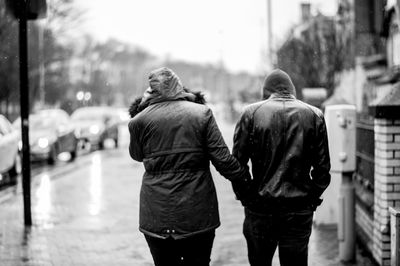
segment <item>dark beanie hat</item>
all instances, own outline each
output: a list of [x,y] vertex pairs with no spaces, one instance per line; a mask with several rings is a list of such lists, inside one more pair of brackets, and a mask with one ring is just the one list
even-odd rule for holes
[[296,95],[296,91],[291,79],[289,75],[285,72],[279,69],[275,69],[277,70],[274,70],[265,78],[263,86],[263,97],[265,98],[269,98],[265,96],[275,93],[280,94],[287,94]]

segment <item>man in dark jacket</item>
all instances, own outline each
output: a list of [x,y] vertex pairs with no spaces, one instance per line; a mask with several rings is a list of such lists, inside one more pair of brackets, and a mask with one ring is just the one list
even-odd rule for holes
[[[265,78],[263,89],[263,101],[248,106],[245,110],[236,126],[234,138],[233,154],[243,166],[251,160],[253,180],[246,196],[238,196],[245,208],[245,219],[243,227],[243,232],[247,242],[249,262],[252,266],[265,265],[271,265],[272,259],[277,247],[279,247],[279,256],[281,265],[307,265],[308,243],[311,232],[313,212],[321,202],[320,197],[330,182],[330,162],[326,127],[322,111],[295,98],[295,88],[289,76],[281,70],[275,70]],[[243,194],[243,187],[234,183],[234,191]]]
[[163,265],[209,265],[211,251],[216,229],[220,224],[216,193],[209,166],[210,160],[222,176],[241,184],[250,179],[250,174],[231,154],[225,143],[219,130],[211,110],[204,104],[204,100],[201,94],[193,94],[184,89],[180,80],[174,72],[166,67],[152,71],[149,77],[150,86],[145,93],[142,99],[131,107],[130,112],[133,117],[129,123],[130,139],[129,153],[135,161],[143,162],[145,168],[140,195],[140,231],[144,233],[156,266]]

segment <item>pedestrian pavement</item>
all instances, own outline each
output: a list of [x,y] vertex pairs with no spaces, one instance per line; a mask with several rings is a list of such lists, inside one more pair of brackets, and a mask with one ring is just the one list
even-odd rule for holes
[[[143,236],[138,230],[139,195],[142,175],[144,170],[142,164],[133,161],[129,158],[127,147],[124,146],[116,150],[97,151],[69,164],[63,165],[55,170],[51,169],[38,173],[33,179],[32,192],[32,207],[33,227],[23,226],[23,207],[21,187],[0,192],[0,219],[0,266],[90,266],[94,265],[107,266],[115,265],[122,266],[128,265],[143,266],[153,265],[151,256]],[[218,195],[221,220],[221,227],[217,229],[212,255],[211,266],[241,266],[248,265],[245,240],[242,234],[243,210],[239,202],[235,200],[230,184],[213,169],[213,174]],[[341,263],[338,257],[338,243],[335,227],[314,227],[309,246],[309,265],[367,265],[375,265],[368,255],[357,246],[357,256],[356,263]],[[272,265],[279,265],[277,253]],[[231,132],[232,128],[226,129]]]

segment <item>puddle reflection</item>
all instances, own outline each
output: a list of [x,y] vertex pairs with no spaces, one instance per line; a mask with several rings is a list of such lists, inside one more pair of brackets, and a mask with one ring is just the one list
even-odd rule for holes
[[51,199],[51,191],[50,176],[47,174],[42,174],[40,177],[40,181],[38,189],[36,191],[36,196],[37,202],[34,209],[37,216],[37,218],[38,222],[46,228],[50,228],[54,225],[50,222],[52,206]]
[[89,207],[89,213],[92,215],[98,215],[101,209],[102,184],[102,180],[101,159],[101,154],[97,152],[92,158],[90,173],[90,185],[89,183],[90,189],[90,195],[91,197]]

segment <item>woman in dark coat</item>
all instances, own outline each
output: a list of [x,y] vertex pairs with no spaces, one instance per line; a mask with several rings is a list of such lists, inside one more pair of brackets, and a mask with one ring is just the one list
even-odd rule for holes
[[216,192],[210,171],[209,162],[211,161],[219,173],[236,184],[245,184],[250,178],[248,171],[240,166],[236,159],[232,156],[223,139],[212,112],[205,104],[203,96],[199,93],[193,93],[183,88],[180,80],[174,72],[167,68],[160,68],[151,72],[149,76],[149,87],[141,99],[132,104],[130,111],[132,118],[129,123],[130,139],[129,153],[135,161],[143,162],[145,168],[140,195],[140,231],[144,233],[156,266],[163,265],[210,265],[210,256],[216,229],[220,224]]

